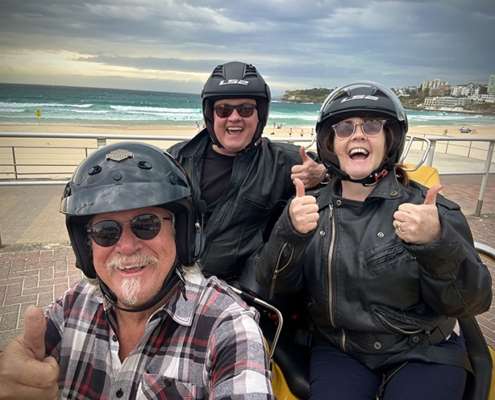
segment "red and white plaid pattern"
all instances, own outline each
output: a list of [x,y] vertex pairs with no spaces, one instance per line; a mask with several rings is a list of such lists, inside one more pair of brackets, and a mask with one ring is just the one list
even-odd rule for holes
[[187,301],[179,288],[169,302],[154,313],[147,323],[144,335],[137,346],[121,364],[119,357],[119,341],[114,309],[103,297],[99,289],[82,279],[47,309],[48,327],[46,337],[47,356],[54,356],[60,364],[59,398],[92,399],[273,399],[267,353],[260,329],[257,324],[258,314],[256,310],[248,306],[228,288],[224,286],[215,278],[205,279],[199,272],[185,273]]

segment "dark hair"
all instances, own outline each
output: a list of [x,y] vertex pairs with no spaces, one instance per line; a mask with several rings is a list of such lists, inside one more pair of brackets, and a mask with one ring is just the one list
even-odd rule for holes
[[[335,132],[333,128],[330,124],[326,124],[321,128],[325,131],[326,137],[324,141],[324,145],[327,149],[331,153],[335,154],[334,149],[334,142]],[[393,146],[396,139],[395,135],[393,133],[392,128],[388,125],[393,121],[388,121],[383,127],[386,141],[386,148],[385,155],[389,154],[389,152]],[[400,183],[406,188],[410,186],[409,178],[407,172],[402,164],[395,163],[396,174]],[[362,117],[363,121],[371,120],[375,120],[378,118],[369,116],[371,117]]]

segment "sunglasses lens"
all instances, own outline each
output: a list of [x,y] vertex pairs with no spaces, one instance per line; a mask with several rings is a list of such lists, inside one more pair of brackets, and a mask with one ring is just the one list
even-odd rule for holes
[[89,236],[93,239],[94,242],[103,247],[107,247],[115,245],[118,241],[120,237],[121,231],[121,227],[117,222],[113,221],[101,221],[92,226],[89,232]]
[[348,121],[336,125],[334,126],[335,132],[338,137],[342,139],[350,137],[354,132],[354,126],[352,122]]
[[229,117],[232,113],[234,109],[235,108],[231,105],[227,104],[221,104],[214,106],[214,108],[218,117],[221,118],[225,118]]
[[256,108],[256,104],[244,103],[236,106],[228,104],[219,104],[214,107],[216,113],[219,118],[225,118],[229,117],[232,113],[235,108],[239,115],[244,118],[248,118],[252,116]]
[[131,229],[135,235],[139,238],[143,240],[148,240],[152,239],[157,236],[160,231],[161,227],[160,219],[156,215],[150,214],[145,214],[136,217],[132,220],[131,225]]
[[376,121],[368,121],[363,124],[363,128],[366,135],[371,136],[375,136],[380,134],[382,130],[384,124],[380,121],[374,120]]
[[[102,221],[95,224],[88,230],[88,234],[97,245],[104,247],[109,247],[115,245],[119,240],[121,236],[122,228],[120,224],[115,221]],[[157,236],[161,228],[160,218],[153,214],[144,214],[136,217],[131,221],[130,226],[132,231],[137,238],[144,240],[150,240]]]
[[236,108],[239,115],[244,118],[248,118],[252,116],[256,107],[252,104],[246,103],[244,104],[238,105]]

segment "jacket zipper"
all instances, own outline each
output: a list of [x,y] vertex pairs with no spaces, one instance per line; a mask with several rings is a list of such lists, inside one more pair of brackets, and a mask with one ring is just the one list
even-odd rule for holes
[[[332,269],[333,253],[335,245],[335,238],[336,234],[335,227],[335,219],[333,215],[333,204],[329,204],[329,218],[331,221],[332,230],[331,235],[331,240],[329,248],[328,259],[328,272],[329,280],[328,284],[329,290],[329,312],[330,322],[332,326],[336,327],[334,318],[333,307],[333,301],[332,285],[333,281],[332,276]],[[346,335],[344,329],[340,328],[341,334],[340,342],[341,350],[345,352],[346,342]]]
[[270,300],[273,298],[275,287],[277,277],[278,273],[279,273],[285,270],[291,262],[293,258],[294,251],[294,247],[292,247],[289,259],[285,265],[282,268],[278,269],[282,256],[283,252],[289,243],[285,242],[284,243],[278,255],[277,261],[274,272],[272,278],[272,282],[270,290],[269,298]]

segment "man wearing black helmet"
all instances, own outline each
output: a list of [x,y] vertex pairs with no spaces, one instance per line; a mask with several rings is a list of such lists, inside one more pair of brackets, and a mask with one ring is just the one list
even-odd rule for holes
[[180,162],[190,177],[197,195],[206,202],[206,244],[200,259],[206,275],[215,275],[230,282],[239,277],[249,256],[263,243],[263,235],[270,224],[270,217],[283,208],[286,202],[294,193],[293,179],[300,178],[307,188],[314,187],[326,177],[326,169],[306,154],[303,147],[299,148],[293,145],[275,143],[261,137],[268,118],[271,96],[269,87],[254,66],[238,62],[231,62],[215,68],[205,85],[202,94],[203,115],[207,128],[192,139],[174,146],[169,150]]
[[189,181],[181,166],[168,154],[153,146],[137,143],[117,143],[98,150],[82,162],[64,191],[61,205],[76,258],[76,265],[86,275],[48,308],[45,320],[41,309],[32,307],[26,311],[23,335],[13,340],[0,355],[0,399],[102,398],[145,399],[182,398],[260,398],[273,399],[266,349],[257,322],[258,314],[215,278],[205,279],[195,263],[202,236]]
[[275,226],[260,256],[256,276],[259,283],[274,293],[294,293],[305,289],[308,296],[308,308],[314,327],[310,367],[311,399],[342,399],[461,400],[468,372],[472,372],[458,318],[471,318],[489,309],[492,296],[491,276],[475,251],[469,226],[459,207],[439,194],[440,185],[428,188],[409,180],[407,172],[399,163],[408,126],[405,112],[398,98],[390,89],[374,82],[359,82],[334,90],[323,104],[316,127],[318,155],[335,179],[318,193],[305,193],[302,183],[296,180],[297,192]]

